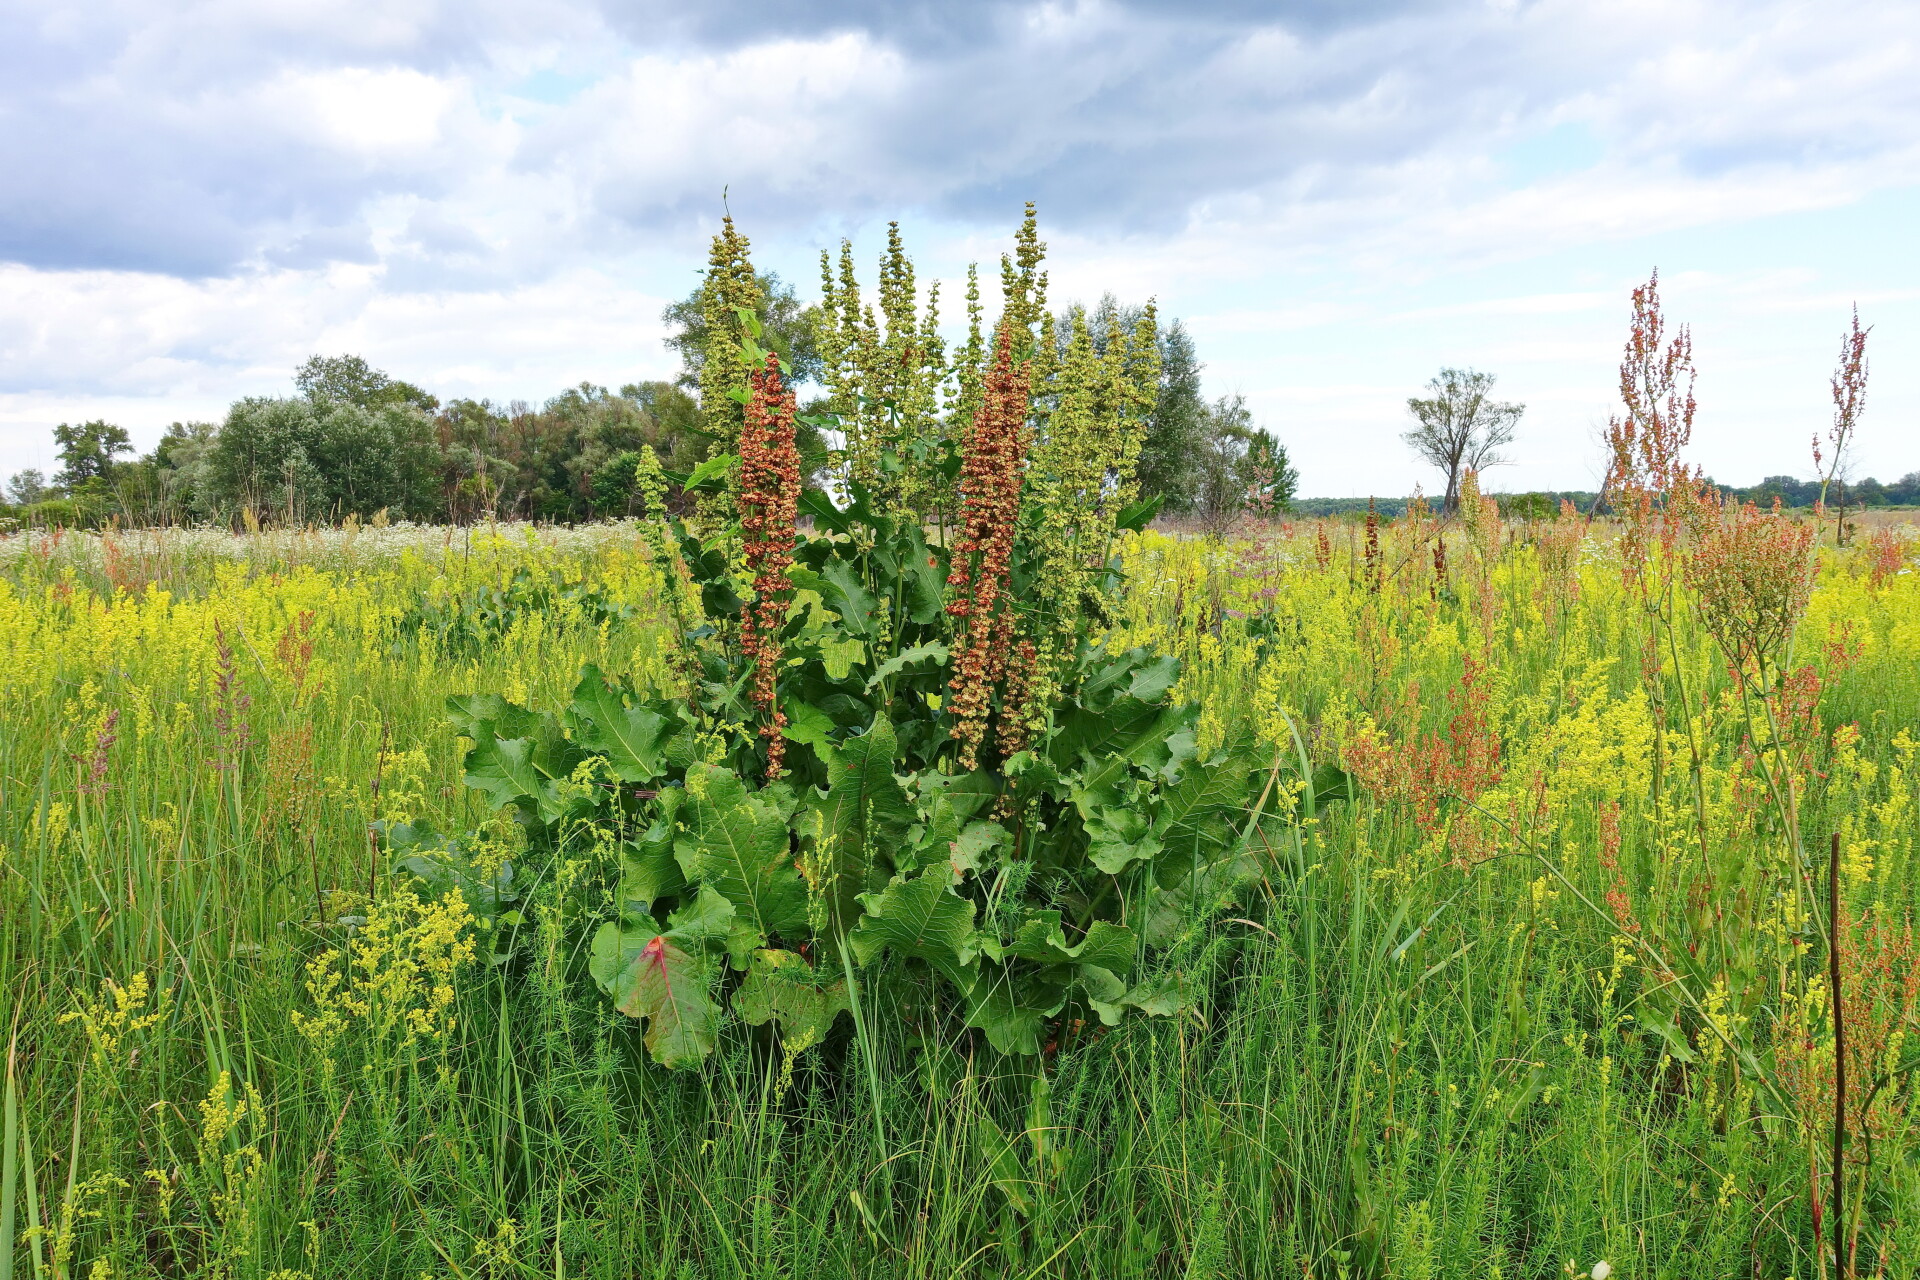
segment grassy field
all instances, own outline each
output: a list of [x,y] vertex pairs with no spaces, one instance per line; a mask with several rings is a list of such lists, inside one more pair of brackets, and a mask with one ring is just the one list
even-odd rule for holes
[[[1815,1277],[1838,1230],[1862,1275],[1913,1275],[1920,1261],[1920,1153],[1910,1109],[1920,987],[1909,927],[1920,887],[1920,579],[1903,526],[1818,543],[1812,596],[1781,620],[1704,569],[1636,553],[1610,523],[1503,524],[1476,506],[1451,526],[1272,525],[1228,542],[1134,536],[1113,639],[1177,655],[1204,743],[1250,727],[1278,754],[1348,773],[1231,909],[1191,921],[1177,953],[1205,996],[1190,1014],[1132,1020],[1033,1060],[938,1025],[849,1025],[802,1054],[738,1027],[700,1068],[658,1068],[585,973],[585,942],[610,910],[616,861],[604,847],[520,871],[520,958],[503,966],[465,902],[394,875],[370,823],[482,828],[511,853],[516,834],[466,787],[447,697],[489,691],[536,708],[564,705],[583,662],[659,687],[674,671],[654,567],[633,526],[10,538],[0,545],[0,973],[8,1042],[0,1203],[0,1280],[12,1276],[982,1276]],[[1829,960],[1841,969],[1849,1083],[1836,1090]],[[1743,676],[1723,646],[1776,621],[1784,628]],[[1843,1221],[1831,1206],[1835,1093],[1844,1098]],[[1829,956],[1829,849],[1838,847],[1839,947]]]

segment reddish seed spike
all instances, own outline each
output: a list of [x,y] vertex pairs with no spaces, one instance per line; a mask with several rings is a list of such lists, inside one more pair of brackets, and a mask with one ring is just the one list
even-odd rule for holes
[[947,703],[956,718],[951,735],[961,743],[961,763],[972,768],[984,739],[991,691],[1008,657],[1004,641],[1011,619],[1001,617],[1008,580],[1025,458],[1024,430],[1028,406],[1028,365],[1012,360],[1012,327],[1003,326],[996,343],[995,360],[987,375],[984,399],[968,431],[959,486],[961,498],[960,536],[954,542],[947,612],[957,622],[956,649]]
[[800,483],[800,471],[794,427],[795,397],[783,384],[777,356],[769,351],[763,365],[749,373],[749,395],[740,438],[740,505],[746,564],[753,577],[754,599],[742,612],[742,653],[755,663],[752,700],[765,719],[758,732],[767,742],[767,780],[779,777],[783,771],[785,715],[777,707],[777,679],[781,652],[778,636],[792,592],[785,571],[791,566]]

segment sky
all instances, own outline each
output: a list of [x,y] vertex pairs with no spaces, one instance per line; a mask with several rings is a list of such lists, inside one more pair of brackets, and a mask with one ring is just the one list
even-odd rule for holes
[[1084,3],[710,0],[700,3],[462,0],[8,0],[0,9],[0,470],[54,469],[53,424],[106,417],[147,448],[172,420],[218,420],[239,396],[290,394],[293,370],[310,354],[351,352],[438,395],[538,402],[582,380],[610,386],[674,374],[660,309],[693,287],[724,208],[753,240],[755,260],[815,295],[820,251],[852,238],[869,282],[891,218],[956,317],[968,261],[996,264],[1028,199],[1038,202],[1055,301],[1153,298],[1196,336],[1208,396],[1239,394],[1291,450],[1306,495],[1398,495],[1435,482],[1403,445],[1407,403],[1443,365],[1494,372],[1500,396],[1527,404],[1509,464],[1490,489],[1593,488],[1634,286],[1658,268],[1669,320],[1691,325],[1700,376],[1693,458],[1726,484],[1812,471],[1809,440],[1832,420],[1828,382],[1853,305],[1874,330],[1855,472],[1887,480],[1920,468],[1920,5],[1910,0],[1278,0],[1100,0]]

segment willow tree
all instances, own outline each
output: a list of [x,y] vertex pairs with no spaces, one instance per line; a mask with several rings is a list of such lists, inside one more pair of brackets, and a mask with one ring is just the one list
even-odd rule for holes
[[1419,457],[1440,469],[1445,478],[1444,510],[1451,513],[1458,506],[1461,478],[1468,472],[1478,472],[1507,461],[1498,451],[1513,440],[1525,404],[1493,400],[1491,393],[1497,376],[1469,369],[1444,368],[1428,383],[1429,397],[1409,397],[1408,408],[1418,424],[1402,436]]

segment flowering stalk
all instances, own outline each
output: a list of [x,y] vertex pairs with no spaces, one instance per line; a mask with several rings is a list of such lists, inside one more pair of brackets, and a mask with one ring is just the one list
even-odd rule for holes
[[758,733],[767,740],[767,779],[777,778],[782,771],[786,717],[777,704],[776,679],[782,652],[779,636],[791,598],[791,585],[785,571],[791,566],[801,471],[795,439],[795,398],[783,385],[777,356],[769,351],[761,367],[748,373],[749,392],[740,435],[739,505],[747,570],[752,574],[753,599],[742,612],[742,651],[755,666],[752,699],[764,719]]
[[643,534],[672,616],[679,676],[685,679],[695,668],[696,662],[688,636],[691,624],[683,566],[671,541],[667,500],[667,478],[652,445],[643,445],[634,478],[643,503]]
[[[1700,496],[1704,477],[1682,460],[1696,410],[1690,330],[1684,325],[1668,340],[1659,296],[1657,271],[1632,294],[1633,316],[1618,378],[1625,415],[1610,417],[1605,436],[1609,457],[1603,492],[1625,526],[1622,542],[1622,577],[1638,596],[1648,628],[1643,649],[1643,677],[1652,712],[1652,798],[1655,830],[1664,844],[1667,688],[1663,641],[1674,659],[1672,677],[1681,683],[1678,702],[1689,706],[1675,635],[1673,597],[1677,534],[1683,525],[1697,523],[1705,508]],[[1695,817],[1703,867],[1707,864],[1708,836],[1702,754],[1690,714],[1682,717],[1688,736]]]
[[1379,540],[1379,517],[1374,499],[1370,496],[1366,521],[1365,558],[1364,576],[1367,589],[1370,593],[1379,593],[1381,584],[1382,555]]
[[1828,877],[1829,931],[1828,946],[1831,1019],[1834,1042],[1833,1059],[1835,1075],[1832,1144],[1832,1192],[1836,1273],[1842,1277],[1852,1277],[1853,1271],[1843,1243],[1846,1233],[1844,1162],[1847,1089],[1842,962],[1839,942],[1842,925],[1840,882],[1840,836],[1837,831],[1832,834]]
[[[950,372],[945,341],[939,332],[938,281],[930,282],[922,312],[913,269],[896,222],[888,225],[888,248],[880,263],[879,311],[861,298],[850,242],[842,240],[837,274],[826,250],[821,255],[823,298],[816,325],[829,406],[838,418],[844,441],[840,455],[844,479],[866,490],[874,510],[890,517],[906,517],[921,523],[944,523],[951,515],[951,482],[932,463],[941,447],[940,391]],[[882,462],[889,452],[900,465],[897,469]],[[977,305],[977,280],[969,295]]]
[[116,727],[120,716],[118,708],[108,712],[96,733],[94,750],[89,757],[75,757],[76,760],[84,760],[87,766],[86,776],[79,788],[81,793],[103,798],[110,786],[107,777],[110,750],[117,741]]
[[[1827,450],[1823,451],[1820,437],[1813,439],[1813,461],[1822,483],[1817,506],[1823,510],[1831,486],[1837,481],[1844,484],[1846,456],[1857,426],[1857,420],[1864,407],[1868,372],[1865,350],[1870,327],[1862,330],[1856,306],[1849,332],[1843,335],[1840,357],[1829,384],[1835,408],[1833,425],[1827,433]],[[1844,522],[1845,502],[1843,497],[1840,513],[1836,517],[1836,543],[1844,546]],[[1824,454],[1831,452],[1830,461]]]
[[1007,589],[1028,444],[1029,363],[1013,359],[1013,325],[1002,324],[997,340],[995,358],[986,378],[981,406],[970,423],[959,481],[960,528],[951,559],[947,612],[956,622],[956,648],[948,697],[954,720],[951,734],[959,744],[962,767],[974,768],[985,736],[991,689],[1005,673],[1013,610]]
[[234,650],[220,624],[216,621],[214,626],[216,650],[216,704],[214,721],[219,750],[215,768],[223,773],[235,769],[241,755],[251,744],[251,729],[246,717],[251,699],[240,687],[237,661]]
[[[741,342],[747,333],[741,312],[758,312],[765,300],[750,256],[750,240],[737,230],[730,215],[723,218],[722,230],[713,237],[708,267],[698,299],[707,334],[699,375],[699,401],[707,431],[717,438],[718,452],[736,452],[744,426],[744,410],[731,394],[754,373]],[[717,527],[724,526],[733,497],[725,492],[700,498],[699,515]]]

